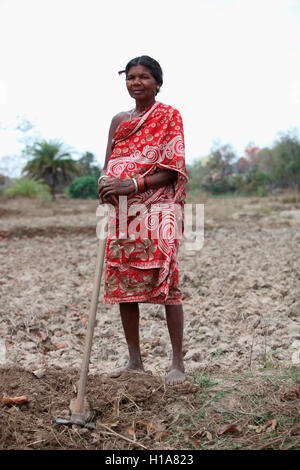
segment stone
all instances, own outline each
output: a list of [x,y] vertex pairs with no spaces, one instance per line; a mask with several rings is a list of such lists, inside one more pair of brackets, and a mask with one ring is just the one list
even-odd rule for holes
[[296,318],[300,317],[300,302],[296,302],[296,303],[292,305],[288,316],[291,318]]
[[45,369],[43,368],[39,368],[41,369],[38,369],[34,371],[33,372],[34,375],[38,378],[42,378],[45,374]]
[[291,360],[293,364],[294,365],[299,365],[300,363],[300,340],[296,340],[291,344],[292,354]]

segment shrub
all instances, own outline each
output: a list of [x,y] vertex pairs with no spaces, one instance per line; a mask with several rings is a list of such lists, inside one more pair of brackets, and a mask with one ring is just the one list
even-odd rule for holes
[[51,197],[48,186],[42,183],[42,180],[34,178],[30,178],[25,176],[20,178],[13,178],[13,184],[8,187],[4,190],[4,196],[9,197],[22,197],[33,198],[37,197],[46,200],[51,200]]
[[252,171],[247,177],[245,186],[244,188],[247,193],[251,194],[255,194],[258,196],[265,196],[267,193],[267,189],[268,185],[272,182],[270,175],[264,172]]
[[67,190],[67,194],[72,198],[95,199],[99,198],[98,197],[97,186],[98,188],[97,180],[95,177],[89,175],[75,178]]
[[229,183],[228,183],[227,179],[226,179],[217,178],[212,180],[210,188],[210,192],[215,195],[227,193],[230,189]]
[[231,191],[235,191],[239,193],[242,192],[244,184],[245,179],[243,175],[237,174],[233,174],[228,177],[228,181],[230,188]]

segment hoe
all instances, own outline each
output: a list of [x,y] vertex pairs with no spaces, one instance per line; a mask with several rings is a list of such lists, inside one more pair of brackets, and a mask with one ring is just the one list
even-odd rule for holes
[[86,418],[84,412],[84,401],[88,371],[95,323],[100,287],[103,269],[105,252],[107,237],[106,233],[107,229],[107,220],[103,222],[105,236],[100,237],[98,248],[95,271],[93,289],[91,302],[86,336],[85,341],[85,345],[82,362],[80,377],[75,405],[69,420],[59,418],[55,418],[55,422],[58,424],[73,424],[92,429],[95,427],[95,423],[86,423]]

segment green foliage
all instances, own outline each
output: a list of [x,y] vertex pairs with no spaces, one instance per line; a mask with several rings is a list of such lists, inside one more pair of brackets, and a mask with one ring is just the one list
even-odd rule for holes
[[48,186],[42,183],[42,181],[35,178],[22,177],[22,178],[13,178],[13,184],[8,187],[4,190],[4,195],[7,197],[22,197],[33,198],[37,197],[46,200],[51,200],[51,198]]
[[249,194],[254,194],[258,196],[266,196],[267,194],[267,190],[268,184],[269,186],[272,181],[271,177],[270,175],[266,173],[253,170],[247,175],[244,187],[245,192]]
[[244,186],[245,182],[245,176],[240,174],[233,174],[228,177],[228,180],[231,190],[239,193],[243,191]]
[[209,388],[214,387],[214,386],[219,384],[219,382],[212,380],[204,374],[201,374],[195,373],[190,375],[192,375],[193,382],[203,388]]
[[224,179],[217,178],[213,180],[210,185],[210,192],[213,194],[221,194],[226,193],[229,189],[229,187],[227,181]]
[[90,175],[79,177],[74,180],[68,188],[68,193],[69,197],[74,198],[93,199],[97,199],[98,197],[97,186],[98,188],[97,179]]
[[57,186],[60,180],[66,182],[71,180],[73,174],[78,174],[78,168],[75,160],[72,159],[69,151],[65,150],[63,143],[57,140],[41,141],[37,141],[28,149],[28,153],[33,157],[24,167],[23,172],[26,176],[35,177],[41,179],[50,186],[53,200],[54,199]]
[[201,160],[197,160],[187,168],[190,179],[187,190],[195,195],[196,192],[203,190],[215,196],[234,193],[240,195],[255,195],[261,197],[266,196],[270,190],[287,187],[300,189],[300,139],[299,134],[294,129],[280,134],[277,140],[271,148],[266,148],[260,149],[250,143],[245,150],[246,157],[237,158],[231,146],[217,144],[212,150],[210,155]]
[[101,170],[100,166],[96,162],[94,154],[90,152],[86,152],[77,162],[78,171],[78,175],[82,176],[86,176],[88,175],[98,179],[101,172]]
[[216,143],[212,149],[211,153],[202,160],[197,160],[194,164],[189,166],[188,173],[190,178],[188,190],[194,191],[198,188],[209,192],[214,195],[225,193],[231,190],[231,186],[229,178],[233,171],[233,161],[236,157],[235,152],[229,144],[223,145]]
[[279,138],[273,150],[274,154],[275,163],[275,175],[282,185],[286,186],[291,185],[298,185],[298,189],[300,189],[300,142],[299,135],[294,131],[290,131],[285,134],[281,133]]

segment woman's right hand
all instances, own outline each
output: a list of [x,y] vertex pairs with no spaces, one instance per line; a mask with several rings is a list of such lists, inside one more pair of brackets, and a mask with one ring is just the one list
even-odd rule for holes
[[118,202],[118,200],[117,196],[112,195],[104,196],[103,199],[100,195],[100,192],[102,192],[104,185],[103,187],[104,179],[106,182],[111,178],[107,176],[106,178],[102,178],[99,184],[98,185],[99,203],[100,204],[111,204],[115,206],[117,206]]

